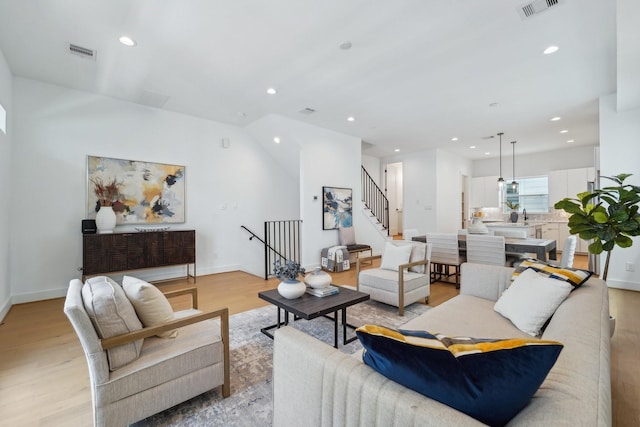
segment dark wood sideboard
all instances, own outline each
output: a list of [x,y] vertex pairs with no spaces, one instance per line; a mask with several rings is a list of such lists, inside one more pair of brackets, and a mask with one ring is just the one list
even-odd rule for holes
[[[144,232],[128,232],[108,234],[83,234],[83,255],[82,280],[89,276],[132,270],[180,265],[186,265],[186,279],[192,278],[196,282],[196,257],[195,230],[182,230],[178,231]],[[189,272],[193,264],[193,273]]]

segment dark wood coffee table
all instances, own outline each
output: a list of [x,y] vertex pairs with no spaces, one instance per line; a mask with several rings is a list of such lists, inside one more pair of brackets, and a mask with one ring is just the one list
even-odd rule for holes
[[[260,331],[272,339],[275,337],[268,331],[289,324],[289,313],[294,314],[294,320],[301,318],[309,320],[322,316],[327,317],[334,320],[334,347],[338,349],[338,311],[341,311],[341,318],[343,333],[343,346],[355,340],[358,337],[347,338],[347,327],[355,329],[354,325],[348,325],[346,317],[346,308],[355,304],[369,300],[370,298],[368,294],[342,287],[341,286],[338,294],[322,297],[317,297],[305,293],[302,297],[295,299],[287,299],[281,296],[275,289],[258,293],[259,298],[267,301],[276,306],[277,310],[277,323],[261,329]],[[284,321],[281,320],[281,309],[284,310]],[[326,315],[330,313],[333,313],[333,318]]]

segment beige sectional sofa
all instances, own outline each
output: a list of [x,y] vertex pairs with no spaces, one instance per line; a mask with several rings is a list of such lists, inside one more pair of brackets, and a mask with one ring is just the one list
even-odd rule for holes
[[[290,327],[277,330],[275,337],[273,378],[274,398],[274,426],[475,426],[482,423],[450,407],[426,397],[386,378],[363,363],[360,358],[345,354],[314,338]],[[608,292],[605,282],[593,277],[568,296],[556,311],[544,332],[542,339],[561,341],[564,347],[556,363],[528,405],[509,422],[509,426],[611,426],[610,351],[610,333]],[[403,328],[437,332],[451,336],[468,336],[483,338],[531,337],[518,329],[508,320],[493,310],[495,302],[509,283],[513,269],[486,265],[463,264],[460,295],[408,322]]]

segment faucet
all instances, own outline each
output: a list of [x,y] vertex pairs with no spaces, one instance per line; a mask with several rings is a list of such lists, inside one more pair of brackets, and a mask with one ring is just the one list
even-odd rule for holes
[[523,214],[525,223],[526,222],[528,218],[527,216],[526,209],[523,208]]

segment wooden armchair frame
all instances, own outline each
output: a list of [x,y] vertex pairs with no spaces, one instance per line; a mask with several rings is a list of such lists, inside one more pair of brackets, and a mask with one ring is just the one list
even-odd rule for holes
[[[425,269],[426,271],[431,260],[427,259],[404,264],[398,265],[398,291],[399,315],[404,317],[404,273],[410,268],[421,265],[425,265]],[[358,258],[356,264],[356,290],[359,290],[360,282],[359,278],[361,269],[361,263],[369,261],[365,266],[370,267],[373,265],[373,261],[377,259],[381,259],[382,255],[374,255],[372,256]],[[425,303],[428,303],[428,295],[425,299]],[[429,275],[428,270],[425,274]]]

